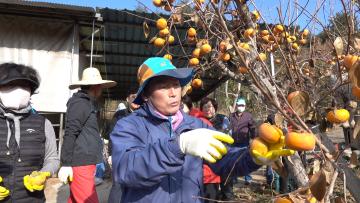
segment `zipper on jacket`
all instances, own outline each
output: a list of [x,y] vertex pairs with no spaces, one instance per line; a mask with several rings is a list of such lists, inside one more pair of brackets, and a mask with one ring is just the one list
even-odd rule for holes
[[169,128],[170,133],[170,137],[172,137],[173,133],[172,124],[172,117],[170,116],[169,115],[168,120],[170,123],[170,130]]
[[[8,189],[10,192],[9,196],[12,203],[13,201],[14,203],[14,199],[13,198],[15,197],[14,193],[15,195],[16,180],[16,176],[15,172],[16,172],[17,157],[15,155],[12,161],[13,161],[14,170],[13,168],[12,173],[12,179],[11,190],[9,187]],[[14,133],[15,135],[14,128],[14,123],[12,123],[10,124],[11,132],[11,136],[15,136]],[[15,137],[14,138],[15,140]]]
[[[171,175],[170,173],[168,177],[169,185],[169,203],[171,203]],[[172,137],[173,132],[172,125],[172,117],[170,116],[169,115],[168,120],[170,124],[170,130],[169,128],[170,133],[170,137]]]

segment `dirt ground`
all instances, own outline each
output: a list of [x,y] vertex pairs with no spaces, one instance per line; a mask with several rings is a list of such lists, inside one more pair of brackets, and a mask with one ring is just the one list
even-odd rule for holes
[[[264,176],[265,172],[265,167],[262,167],[261,169],[253,173],[252,172],[253,182],[249,187],[244,184],[243,178],[238,178],[238,182],[234,188],[234,192],[237,198],[237,202],[268,202],[274,195],[271,189],[266,186],[266,181]],[[69,195],[69,189],[68,185],[64,185],[56,178],[51,178],[47,181],[47,185],[45,191],[47,203],[66,203]],[[108,198],[112,183],[110,179],[106,179],[103,183],[96,188],[99,197],[100,203],[106,203]],[[334,143],[340,143],[344,141],[343,132],[341,128],[334,128],[328,132],[328,135]]]
[[[46,198],[46,202],[49,203],[66,203],[69,196],[69,186],[61,183],[58,178],[51,178],[47,181],[46,186],[45,192]],[[108,198],[112,183],[110,179],[106,179],[103,183],[96,187],[96,188],[100,203],[106,203]]]

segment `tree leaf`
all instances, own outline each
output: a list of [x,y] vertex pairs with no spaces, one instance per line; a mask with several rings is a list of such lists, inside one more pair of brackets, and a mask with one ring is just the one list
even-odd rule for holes
[[180,7],[175,7],[173,12],[172,16],[171,16],[174,22],[175,23],[179,23],[181,26],[184,22],[183,13],[183,8],[186,8],[183,6],[178,6]]
[[195,14],[192,16],[191,15],[191,19],[190,17],[191,21],[192,21],[196,24],[198,24],[200,20],[199,16]]
[[208,40],[206,39],[199,39],[196,45],[197,48],[199,48],[203,45],[208,43]]
[[358,62],[357,61],[351,69],[350,68],[349,74],[349,78],[353,85],[357,87],[360,87],[360,63]]
[[357,51],[360,51],[360,39],[359,38],[355,38],[354,41],[354,46]]
[[320,172],[320,164],[321,166],[320,160],[316,159],[313,163],[312,174],[316,174],[319,170]]
[[333,44],[334,44],[335,49],[336,53],[338,56],[342,55],[344,47],[343,42],[341,37],[337,37],[334,42]]
[[172,19],[173,18],[175,23],[179,23],[181,26],[184,22],[184,20],[181,13],[175,13],[172,15]]
[[277,112],[274,117],[274,119],[275,125],[276,125],[282,128],[283,126],[284,117],[283,116],[281,113]]
[[144,35],[146,39],[149,37],[150,32],[150,28],[145,20],[143,23],[143,29]]
[[321,169],[320,171],[313,175],[310,180],[310,189],[313,196],[319,201],[320,201],[324,198],[326,191],[326,178],[325,174]]
[[305,92],[301,91],[293,97],[290,102],[291,107],[293,108],[296,113],[300,116],[302,116],[308,111],[310,104],[310,100],[309,95]]
[[326,180],[327,184],[330,184],[332,177],[334,173],[334,168],[331,163],[330,161],[325,161],[325,163],[323,165],[322,170],[323,170],[326,177]]

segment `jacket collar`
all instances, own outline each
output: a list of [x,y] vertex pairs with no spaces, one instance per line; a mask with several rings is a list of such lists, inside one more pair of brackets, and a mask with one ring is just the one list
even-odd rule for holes
[[80,98],[85,98],[86,99],[91,100],[91,98],[87,92],[83,90],[79,90],[78,92],[74,93],[74,96]]
[[89,100],[94,107],[97,108],[98,108],[96,98],[93,97],[89,95],[86,91],[80,90],[78,92],[74,93],[72,97],[68,100],[67,105],[68,106],[69,104],[74,102],[77,101],[85,99],[85,100]]
[[[156,113],[154,107],[153,107],[147,103],[144,103],[138,110],[134,111],[134,113],[142,117],[153,119],[164,122],[169,122],[169,120],[161,117],[161,116]],[[181,112],[183,116],[183,120],[180,124],[176,130],[177,132],[181,132],[185,130],[190,130],[195,128],[196,126],[192,119],[192,117],[182,111],[182,109],[180,109],[180,113]]]
[[[146,103],[142,103],[144,104],[138,109],[133,112],[139,115],[139,116],[152,118],[161,120],[168,121],[168,119],[161,117],[158,113],[157,114],[155,109],[150,103],[149,105],[147,101]],[[183,116],[184,121],[185,119],[190,117],[180,108],[180,111]]]
[[137,113],[139,116],[153,118],[161,120],[168,120],[164,118],[162,118],[158,113],[157,115],[156,111],[152,105],[150,105],[147,101],[146,103],[142,103],[144,104],[137,110],[133,112]]

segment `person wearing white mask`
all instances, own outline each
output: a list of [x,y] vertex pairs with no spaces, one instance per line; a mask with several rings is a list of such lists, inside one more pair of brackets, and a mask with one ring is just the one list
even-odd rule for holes
[[[253,118],[252,114],[246,111],[245,112],[246,106],[246,102],[244,98],[240,97],[239,97],[236,102],[236,110],[233,114],[232,112],[229,117],[230,121],[230,126],[232,134],[232,136],[234,139],[234,146],[239,147],[249,147],[250,139],[255,137],[255,129],[256,127]],[[246,175],[244,176],[245,180],[245,184],[250,184],[250,183],[252,179],[250,175]]]
[[5,63],[0,65],[0,177],[0,182],[3,181],[0,185],[0,202],[18,202],[22,203],[33,202],[31,203],[45,202],[44,187],[46,179],[57,171],[59,167],[59,160],[57,152],[55,133],[51,123],[44,117],[33,112],[30,103],[30,99],[40,84],[40,79],[36,70],[27,66],[11,63]]

